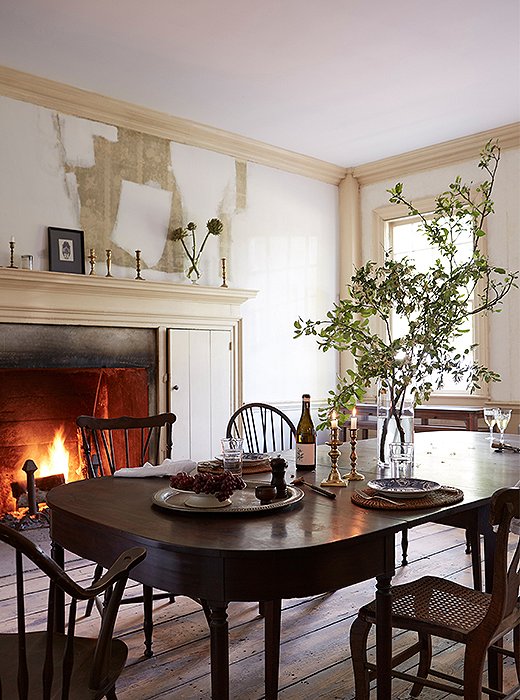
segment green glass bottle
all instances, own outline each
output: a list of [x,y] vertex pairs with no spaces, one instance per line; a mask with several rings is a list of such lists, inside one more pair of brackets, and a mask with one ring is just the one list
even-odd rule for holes
[[302,394],[302,411],[296,432],[296,470],[314,470],[316,466],[316,433],[310,411],[310,394]]

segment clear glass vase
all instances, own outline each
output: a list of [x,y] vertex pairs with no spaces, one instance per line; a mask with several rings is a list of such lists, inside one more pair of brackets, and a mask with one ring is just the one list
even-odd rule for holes
[[390,444],[405,442],[409,443],[413,442],[414,430],[414,404],[411,393],[405,392],[404,399],[398,400],[397,405],[393,406],[391,392],[385,382],[379,381],[377,389],[377,433],[378,467],[385,468],[390,466],[389,451]]

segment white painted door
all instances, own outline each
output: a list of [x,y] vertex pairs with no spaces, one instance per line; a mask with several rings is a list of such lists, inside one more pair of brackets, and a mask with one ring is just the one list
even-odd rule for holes
[[174,439],[173,458],[178,459],[188,458],[198,461],[212,458],[220,453],[220,438],[224,437],[227,423],[233,409],[233,390],[232,331],[228,329],[168,329],[168,365],[170,409],[177,417],[173,433]]

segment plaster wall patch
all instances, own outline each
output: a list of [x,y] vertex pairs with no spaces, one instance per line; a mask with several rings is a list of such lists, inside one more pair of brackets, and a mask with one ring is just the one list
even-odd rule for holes
[[123,180],[122,184],[116,223],[111,237],[112,241],[132,255],[137,249],[141,250],[141,257],[144,263],[149,267],[155,266],[162,256],[167,236],[171,208],[172,192],[145,185]]
[[61,130],[63,147],[65,151],[65,158],[67,165],[78,167],[91,167],[95,165],[94,136],[100,136],[110,142],[117,142],[118,138],[118,132],[117,127],[70,116],[60,114],[58,116]]

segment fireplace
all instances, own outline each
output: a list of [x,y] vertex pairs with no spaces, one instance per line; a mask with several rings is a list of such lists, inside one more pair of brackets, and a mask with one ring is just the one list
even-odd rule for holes
[[109,417],[124,415],[144,416],[156,411],[156,341],[153,329],[27,324],[0,324],[1,345],[0,350],[0,515],[16,509],[13,484],[25,484],[26,474],[21,470],[26,460],[33,460],[39,468],[34,477],[41,478],[54,473],[63,473],[66,481],[83,478],[83,464],[75,423],[77,416],[82,414]]

